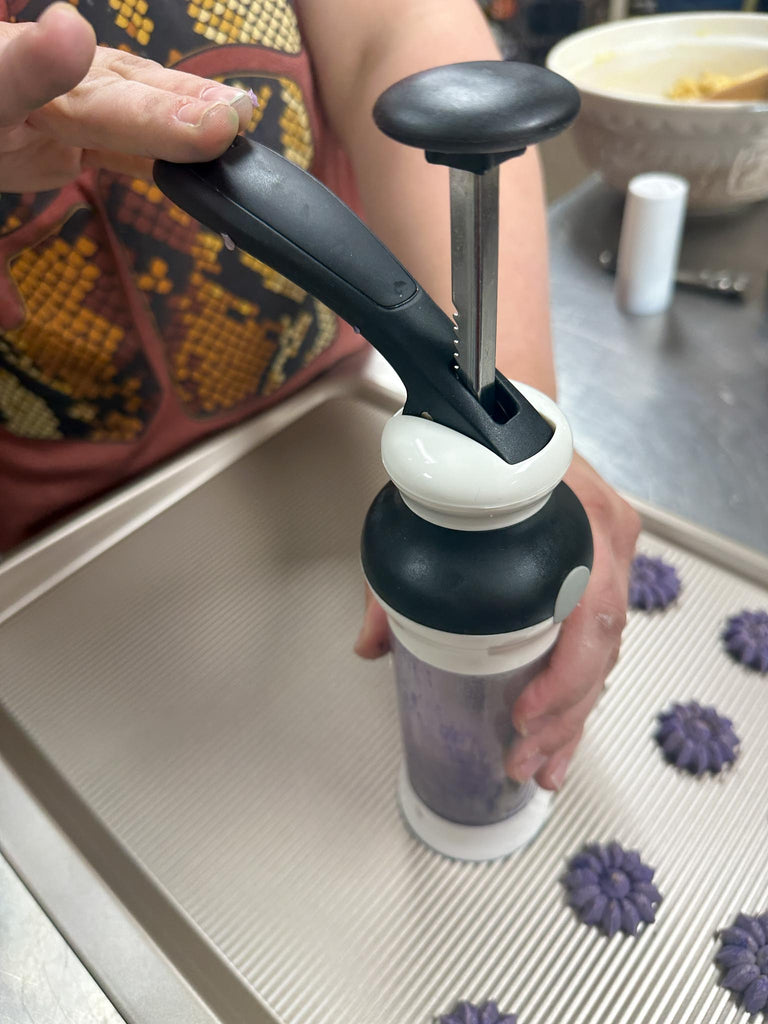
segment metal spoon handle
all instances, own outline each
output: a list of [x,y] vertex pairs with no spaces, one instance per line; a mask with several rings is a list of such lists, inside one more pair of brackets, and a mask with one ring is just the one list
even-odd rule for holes
[[[725,269],[715,271],[707,269],[695,270],[679,268],[675,277],[676,284],[696,290],[726,298],[744,300],[747,296],[747,290],[751,282],[751,278],[749,274],[742,272],[735,273]],[[599,255],[598,260],[602,268],[611,273],[616,271],[616,255],[609,250],[604,250]]]

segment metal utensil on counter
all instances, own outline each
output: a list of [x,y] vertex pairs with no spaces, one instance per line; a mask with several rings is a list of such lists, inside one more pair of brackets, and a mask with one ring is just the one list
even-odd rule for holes
[[[701,269],[703,270],[678,269],[675,278],[675,284],[724,298],[745,301],[752,276],[743,272],[735,273],[725,269],[719,270]],[[616,270],[616,254],[609,250],[603,250],[598,257],[598,262],[603,269],[613,274]]]

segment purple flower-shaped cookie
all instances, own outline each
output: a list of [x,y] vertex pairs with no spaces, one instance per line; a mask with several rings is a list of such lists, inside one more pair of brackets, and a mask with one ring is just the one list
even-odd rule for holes
[[753,612],[745,610],[729,618],[723,636],[726,649],[734,659],[761,672],[768,672],[768,612],[761,610]]
[[632,561],[629,584],[629,603],[633,608],[647,610],[666,607],[676,599],[679,594],[681,585],[676,569],[661,559],[639,554]]
[[751,1015],[768,1008],[768,913],[757,916],[738,915],[733,925],[720,933],[721,947],[714,960],[723,972],[720,982],[721,986],[734,992],[741,1000],[743,1007]]
[[569,860],[567,873],[563,880],[569,894],[568,901],[583,923],[598,926],[609,938],[620,930],[629,935],[636,935],[641,922],[652,923],[655,919],[655,910],[663,898],[652,882],[655,870],[643,863],[637,851],[626,851],[616,841],[604,846],[593,843]]
[[739,739],[734,731],[732,722],[727,718],[719,715],[714,707],[703,707],[696,702],[685,704],[673,704],[671,708],[658,715],[659,726],[655,737],[667,761],[696,775],[701,775],[706,772],[717,773],[727,764],[734,762],[738,754]]
[[516,1024],[518,1018],[513,1014],[504,1014],[499,1011],[496,1002],[488,1001],[481,1006],[472,1004],[468,1002],[460,1002],[450,1014],[442,1016],[438,1019],[438,1024]]

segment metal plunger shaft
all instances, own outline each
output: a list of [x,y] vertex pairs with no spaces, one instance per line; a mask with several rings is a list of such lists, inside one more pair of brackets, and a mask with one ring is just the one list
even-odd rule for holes
[[454,167],[450,168],[452,291],[456,324],[457,360],[481,404],[488,412],[492,412],[494,403],[497,312],[499,171],[496,166],[480,174]]

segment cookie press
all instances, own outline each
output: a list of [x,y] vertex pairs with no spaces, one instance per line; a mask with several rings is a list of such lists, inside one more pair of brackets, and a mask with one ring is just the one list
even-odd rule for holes
[[388,616],[400,712],[404,755],[399,784],[400,808],[411,831],[435,850],[452,857],[479,861],[505,855],[532,839],[547,817],[549,797],[532,782],[518,785],[504,774],[504,754],[515,738],[510,711],[522,688],[545,666],[561,624],[579,600],[588,581],[592,557],[591,533],[584,509],[562,479],[572,458],[572,437],[565,418],[550,398],[523,384],[512,384],[495,368],[499,164],[566,127],[578,112],[578,94],[569,82],[539,67],[498,61],[451,65],[419,73],[393,85],[377,101],[373,114],[380,129],[402,143],[423,148],[429,161],[449,165],[455,324],[351,210],[317,180],[270,149],[239,136],[219,160],[196,164],[155,163],[155,183],[179,206],[322,301],[361,332],[396,370],[408,394],[403,408],[384,426],[381,457],[391,480],[373,500],[362,530],[362,563],[366,579]]

